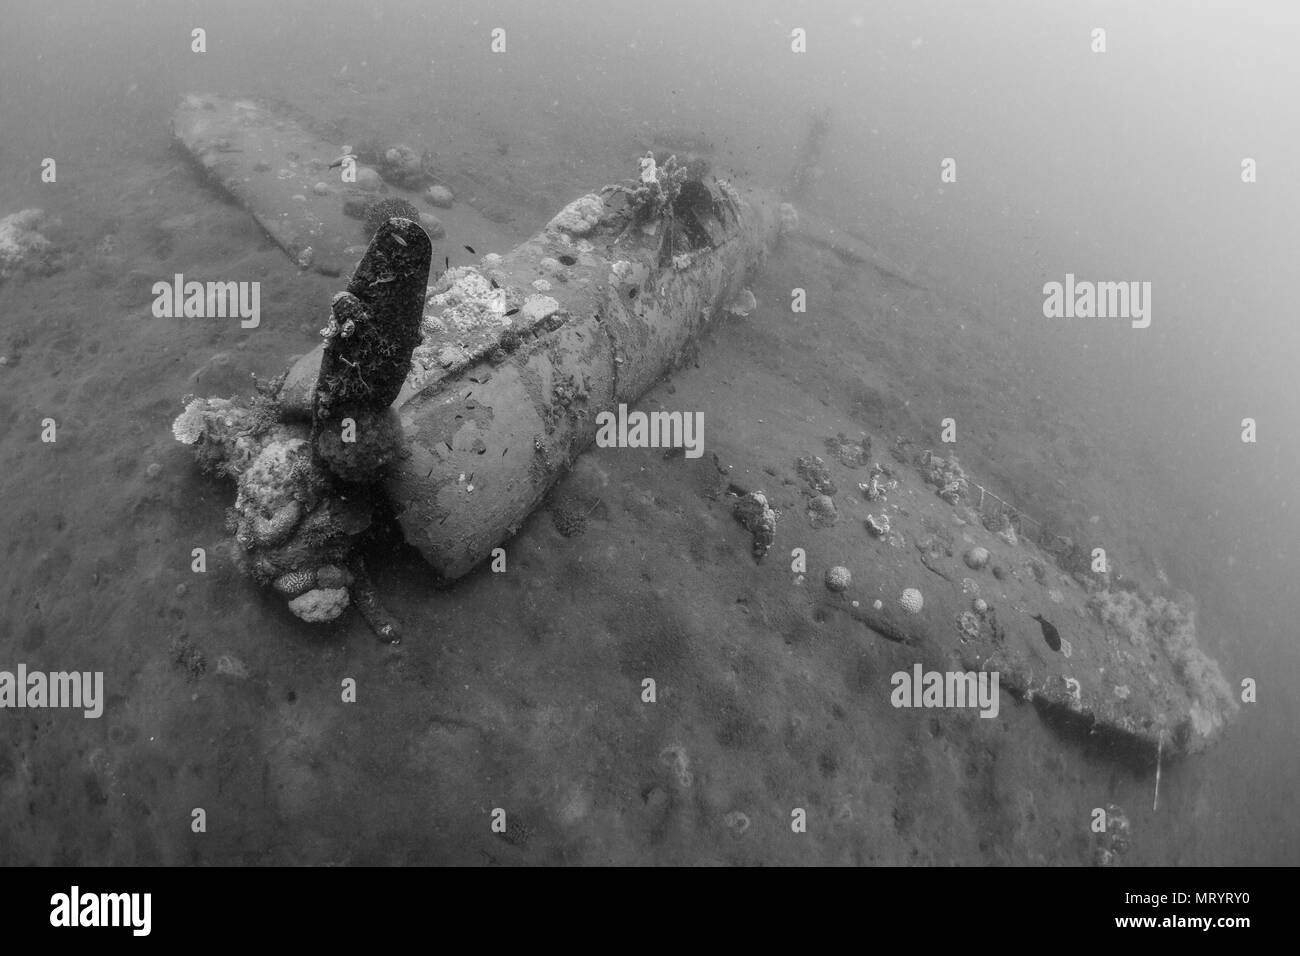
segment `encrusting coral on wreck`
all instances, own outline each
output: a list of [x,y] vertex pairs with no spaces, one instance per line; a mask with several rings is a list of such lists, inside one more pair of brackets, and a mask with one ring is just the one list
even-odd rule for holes
[[796,461],[796,471],[800,478],[805,481],[814,493],[832,496],[837,493],[837,488],[823,459],[818,456],[801,456]]
[[842,593],[850,587],[852,579],[850,570],[843,566],[835,566],[827,570],[825,577],[825,585],[832,593]]
[[889,534],[891,529],[888,516],[883,514],[878,517],[869,513],[864,521],[866,527],[868,531],[873,538],[882,538]]
[[736,502],[733,512],[735,517],[753,536],[753,552],[756,560],[760,560],[767,554],[774,542],[778,513],[769,506],[766,496],[761,492],[750,492]]
[[349,604],[350,599],[349,592],[344,588],[336,588],[322,589],[318,588],[309,591],[291,600],[289,604],[290,610],[302,620],[311,623],[321,623],[331,621],[339,617]]
[[237,481],[236,500],[228,515],[228,525],[238,545],[235,551],[237,565],[253,579],[291,596],[301,593],[304,581],[314,580],[317,567],[346,560],[357,539],[370,526],[370,511],[361,500],[349,501],[339,496],[340,481],[313,460],[306,423],[282,423],[266,429],[248,405],[221,399],[193,399],[172,425],[176,439],[195,448],[196,458],[205,471]]
[[302,594],[314,588],[316,583],[316,572],[312,569],[302,569],[284,574],[276,578],[272,583],[273,588],[280,593],[291,598]]
[[824,440],[827,452],[837,458],[845,466],[851,468],[860,468],[867,464],[871,457],[872,443],[870,436],[863,432],[858,440],[849,439],[841,432],[835,436]]
[[[600,196],[593,194],[578,200],[589,208],[580,221],[581,229],[594,214],[598,204],[602,212],[617,197],[624,201],[617,213],[623,217],[623,234],[637,231],[660,236],[658,262],[660,266],[688,267],[695,251],[716,245],[721,224],[736,217],[737,195],[730,185],[720,180],[712,191],[690,164],[679,163],[675,154],[660,164],[651,151],[641,158],[639,178],[631,185],[615,184],[604,187]],[[577,204],[572,204],[551,222],[553,227],[561,217],[572,218]],[[582,235],[571,227],[557,226],[575,235]]]
[[828,495],[814,495],[808,500],[807,516],[812,527],[819,529],[832,526],[838,521],[838,513],[833,499]]
[[925,481],[937,488],[936,494],[942,499],[953,505],[960,503],[968,493],[969,482],[965,472],[954,455],[946,458],[936,455],[931,451],[927,450],[916,460]]
[[1126,640],[1132,649],[1140,654],[1148,654],[1153,645],[1162,649],[1191,699],[1189,726],[1182,730],[1189,739],[1179,742],[1188,750],[1197,750],[1213,741],[1239,710],[1239,705],[1217,662],[1207,656],[1198,645],[1192,599],[1184,594],[1179,602],[1163,595],[1152,595],[1140,590],[1107,589],[1091,597],[1087,605],[1095,617],[1110,633]]
[[382,638],[397,640],[397,627],[379,608],[354,552],[372,523],[374,503],[369,491],[397,446],[398,430],[389,407],[405,380],[419,332],[431,252],[429,239],[412,220],[396,218],[383,222],[345,292],[337,294],[332,305],[319,377],[304,409],[283,392],[285,376],[259,387],[252,400],[191,399],[172,425],[175,439],[192,447],[203,470],[236,480],[238,492],[228,522],[236,541],[236,563],[245,574],[289,598],[289,610],[306,622],[335,620],[351,602],[350,588],[366,594],[355,603]]
[[605,214],[605,205],[601,196],[596,194],[587,194],[569,203],[549,221],[545,228],[547,232],[557,232],[576,237],[586,236],[594,230]]

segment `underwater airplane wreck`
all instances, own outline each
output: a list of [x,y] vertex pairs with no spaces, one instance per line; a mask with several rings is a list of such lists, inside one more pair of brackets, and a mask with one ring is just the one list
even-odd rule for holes
[[[193,397],[172,426],[177,440],[193,447],[200,466],[238,486],[228,523],[238,564],[249,578],[280,593],[304,622],[329,622],[354,605],[383,640],[399,641],[402,625],[385,611],[359,557],[368,535],[385,513],[445,583],[489,562],[596,437],[598,416],[633,404],[668,374],[720,315],[753,307],[745,286],[767,258],[793,246],[855,267],[868,264],[909,284],[918,281],[859,239],[784,202],[782,196],[717,180],[701,165],[647,152],[631,179],[576,198],[522,245],[432,276],[432,247],[416,204],[430,179],[415,156],[386,154],[342,188],[325,182],[343,149],[282,108],[251,100],[196,94],[184,98],[173,119],[176,138],[214,184],[246,208],[299,267],[349,279],[332,300],[322,343],[250,396]],[[1030,539],[1018,511],[986,490],[956,462],[902,437],[889,439],[882,457],[866,437],[828,439],[824,451],[796,463],[807,513],[778,515],[761,488],[730,485],[737,535],[752,535],[754,559],[765,560],[789,523],[807,521],[831,554],[870,550],[871,587],[839,565],[826,569],[819,609],[855,618],[874,637],[916,646],[926,660],[959,662],[973,672],[998,672],[1002,689],[1032,704],[1063,732],[1103,737],[1129,753],[1170,756],[1198,751],[1218,739],[1239,708],[1227,679],[1197,645],[1191,598],[1094,568],[1077,544],[1057,551]]]

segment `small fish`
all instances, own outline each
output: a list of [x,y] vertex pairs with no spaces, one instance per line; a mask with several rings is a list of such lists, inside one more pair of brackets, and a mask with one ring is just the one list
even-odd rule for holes
[[1045,640],[1048,645],[1053,651],[1058,652],[1061,650],[1061,639],[1058,631],[1051,623],[1039,615],[1035,614],[1031,616],[1039,622],[1042,633]]
[[520,312],[520,308],[516,307],[509,310],[504,313],[505,316],[512,316]]
[[493,289],[499,289],[500,287],[495,279],[490,279],[490,284]]
[[475,251],[472,247],[468,245],[464,245],[463,248],[467,250],[470,254],[476,255]]
[[449,270],[450,266],[449,256],[445,256],[445,270]]
[[342,166],[346,162],[350,161],[355,162],[357,158],[355,154],[348,153],[339,157],[329,164],[329,168],[337,168]]

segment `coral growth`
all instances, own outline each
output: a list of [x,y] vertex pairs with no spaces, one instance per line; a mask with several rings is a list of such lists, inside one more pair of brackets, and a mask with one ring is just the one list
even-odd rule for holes
[[775,531],[778,515],[768,504],[766,496],[761,492],[752,492],[739,499],[734,508],[734,515],[751,534],[753,538],[753,552],[756,559],[761,560],[774,544]]
[[862,433],[859,439],[855,440],[848,439],[841,431],[835,437],[825,439],[825,446],[828,453],[838,458],[841,463],[850,468],[859,468],[864,466],[870,459],[872,447],[871,439],[866,433]]
[[44,275],[57,271],[63,265],[59,251],[39,229],[52,225],[58,225],[56,221],[49,220],[40,208],[30,208],[0,218],[0,281],[20,273]]
[[1146,650],[1149,640],[1147,620],[1150,609],[1146,601],[1135,592],[1123,591],[1107,591],[1094,596],[1087,604],[1098,622],[1125,637],[1133,647],[1139,650]]
[[196,444],[203,435],[205,430],[205,414],[209,409],[209,400],[196,398],[187,404],[186,408],[174,421],[172,427],[174,438],[184,444]]
[[[878,465],[874,465],[867,483],[858,483],[858,490],[863,494],[867,501],[874,502],[879,502],[887,500],[887,492],[895,489],[898,485],[898,481],[892,477],[892,473]],[[888,475],[888,480],[884,481],[880,479]]]
[[689,266],[693,251],[713,246],[727,217],[735,218],[738,206],[738,194],[728,185],[715,182],[712,188],[706,184],[707,166],[678,163],[677,156],[670,156],[660,165],[652,152],[640,159],[640,175],[632,185],[616,184],[604,187],[602,193],[623,198],[625,205],[616,213],[623,221],[623,230],[618,240],[629,234],[659,235],[658,263],[662,267],[672,262],[677,269]]
[[288,597],[296,597],[316,587],[316,573],[311,570],[300,570],[286,573],[276,578],[272,584],[275,590]]
[[269,516],[257,515],[253,518],[252,531],[252,539],[256,547],[270,549],[278,546],[286,541],[292,533],[302,516],[302,504],[296,500],[290,500]]
[[276,395],[283,380],[282,376],[269,382],[258,381],[255,386],[256,392],[249,400],[246,419],[241,423],[241,433],[254,438],[261,436],[274,429],[281,419],[281,409]]
[[191,400],[172,427],[176,439],[195,447],[196,456],[204,469],[236,480],[238,489],[234,506],[228,510],[226,524],[239,546],[233,551],[238,569],[259,583],[293,598],[314,587],[349,588],[352,577],[330,565],[347,559],[357,537],[369,524],[369,505],[361,495],[339,498],[330,475],[314,462],[305,425],[286,425],[265,420],[275,407],[268,394],[264,403],[255,398],[251,410],[221,399]]
[[660,166],[651,152],[640,158],[640,174],[633,186],[619,184],[605,187],[605,191],[627,196],[631,227],[643,227],[667,215],[687,181],[688,169],[678,163],[675,156],[671,156]]
[[1223,676],[1218,664],[1201,650],[1197,642],[1194,610],[1189,596],[1180,603],[1162,595],[1150,595],[1144,592],[1108,589],[1093,596],[1087,605],[1102,625],[1126,638],[1137,651],[1147,654],[1153,645],[1163,650],[1191,699],[1189,718],[1191,736],[1186,742],[1188,749],[1194,750],[1214,739],[1239,709],[1231,688]]
[[[237,495],[226,522],[238,546],[232,550],[237,568],[254,580],[290,598],[291,611],[306,622],[335,620],[362,584],[341,565],[355,559],[354,548],[373,520],[374,499],[366,488],[396,449],[399,424],[390,406],[407,377],[412,350],[418,341],[431,254],[428,237],[411,220],[392,218],[384,220],[345,292],[335,297],[317,382],[281,400],[287,376],[257,386],[257,393],[245,404],[219,399],[193,399],[172,425],[175,439],[193,447],[203,470],[237,480]],[[383,613],[367,582],[362,615],[386,640],[396,640],[397,626]],[[311,426],[302,420],[310,408]]]
[[954,455],[946,459],[927,450],[918,458],[917,463],[926,482],[936,487],[938,496],[952,505],[957,505],[967,496],[969,485],[968,478]]
[[846,567],[836,566],[827,570],[825,577],[825,586],[832,592],[839,593],[847,590],[851,583],[851,573]]
[[587,235],[598,225],[605,213],[605,205],[603,199],[598,194],[587,194],[571,202],[552,218],[545,228],[547,232],[557,232],[579,237]]
[[260,451],[261,443],[248,433],[249,411],[229,400],[212,398],[189,400],[184,411],[174,420],[172,428],[174,437],[182,443],[194,446],[196,459],[202,471],[222,477],[238,478]]
[[464,333],[484,328],[504,328],[511,324],[505,313],[523,303],[511,299],[505,290],[493,287],[491,280],[475,267],[465,266],[451,269],[442,275],[424,303],[424,315],[421,328],[424,335],[431,338],[445,331]]
[[835,524],[838,519],[838,513],[833,500],[829,495],[816,495],[809,498],[807,513],[808,518],[813,527],[819,529],[829,527]]
[[802,456],[796,460],[796,470],[800,478],[805,480],[814,493],[834,496],[838,491],[822,458],[816,456]]
[[331,621],[339,617],[350,603],[349,592],[343,588],[316,588],[298,596],[289,602],[289,609],[300,619],[309,623],[322,623]]
[[300,451],[307,447],[307,443],[302,437],[292,437],[287,434],[268,441],[240,477],[235,507],[242,513],[255,513],[259,518],[272,519],[283,508],[295,501],[295,467]]

